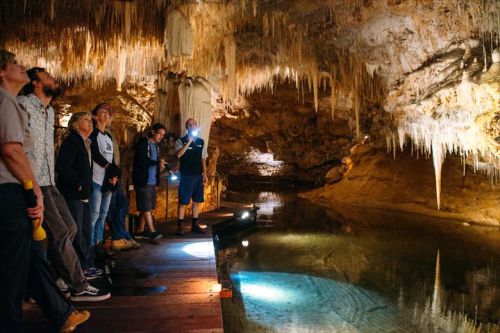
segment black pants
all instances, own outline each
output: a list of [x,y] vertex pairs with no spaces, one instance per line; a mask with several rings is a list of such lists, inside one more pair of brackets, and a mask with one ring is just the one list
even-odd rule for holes
[[90,245],[91,228],[90,223],[90,214],[88,202],[83,202],[80,200],[66,200],[67,205],[76,224],[77,229],[75,237],[73,241],[73,246],[80,260],[81,265],[84,270],[95,266],[93,259],[94,255]]
[[0,257],[2,261],[2,267],[0,271],[0,333],[22,332],[22,302],[26,292],[35,300],[52,325],[56,328],[61,327],[74,309],[70,303],[66,300],[56,285],[54,275],[47,261],[45,251],[41,243],[32,241],[32,223],[26,213],[26,206],[22,187],[18,184],[0,184]]

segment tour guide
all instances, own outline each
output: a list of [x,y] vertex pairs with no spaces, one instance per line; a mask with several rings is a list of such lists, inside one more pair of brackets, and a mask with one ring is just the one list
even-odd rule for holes
[[175,147],[180,163],[180,181],[178,193],[179,202],[177,235],[184,236],[184,218],[186,205],[190,203],[191,197],[193,202],[192,215],[192,222],[191,231],[197,233],[204,233],[204,229],[201,228],[198,223],[199,203],[204,202],[203,186],[208,180],[206,170],[206,162],[207,154],[204,148],[204,140],[198,137],[197,123],[193,118],[189,118],[185,124],[186,129],[188,133],[176,141]]

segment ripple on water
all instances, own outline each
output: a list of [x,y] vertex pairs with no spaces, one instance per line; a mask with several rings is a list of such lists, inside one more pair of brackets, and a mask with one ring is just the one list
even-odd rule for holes
[[247,320],[256,322],[274,331],[285,332],[333,332],[337,331],[348,332],[411,332],[416,330],[410,323],[410,313],[405,315],[388,299],[377,293],[349,283],[309,275],[271,272],[239,272],[231,275],[236,290],[239,290]]

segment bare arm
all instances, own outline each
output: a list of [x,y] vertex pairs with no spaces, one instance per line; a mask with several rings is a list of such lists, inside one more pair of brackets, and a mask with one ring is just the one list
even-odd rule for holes
[[188,141],[177,153],[177,158],[181,158],[185,153],[189,147],[192,142],[194,138],[195,137],[189,136],[188,137]]
[[1,146],[0,150],[2,158],[8,169],[21,184],[26,180],[32,180],[34,193],[37,198],[36,206],[28,209],[28,214],[31,218],[43,220],[43,212],[44,208],[43,204],[43,200],[40,188],[36,181],[31,168],[30,163],[20,143],[10,142],[11,143],[6,143]]
[[202,163],[203,179],[205,184],[209,183],[208,182],[208,177],[206,163],[206,158],[202,158]]

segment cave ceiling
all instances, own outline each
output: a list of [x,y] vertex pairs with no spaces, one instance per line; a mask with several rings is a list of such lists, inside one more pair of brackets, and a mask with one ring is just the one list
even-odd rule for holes
[[347,99],[356,127],[355,135],[359,141],[365,135],[360,124],[367,109],[374,105],[390,115],[384,135],[389,149],[393,151],[407,146],[433,158],[436,172],[436,187],[439,188],[440,166],[447,153],[457,153],[476,168],[498,177],[500,168],[500,117],[498,109],[500,73],[499,32],[500,2],[493,0],[197,0],[186,1],[175,0],[13,0],[0,2],[0,45],[14,51],[23,63],[44,66],[67,82],[85,82],[95,86],[102,86],[114,80],[118,91],[132,82],[155,81],[158,71],[169,71],[207,78],[224,101],[229,104],[235,103],[236,98],[264,90],[270,91],[281,82],[313,93],[316,112],[321,106],[318,99],[320,89],[328,91],[331,116],[346,106],[341,102]]

